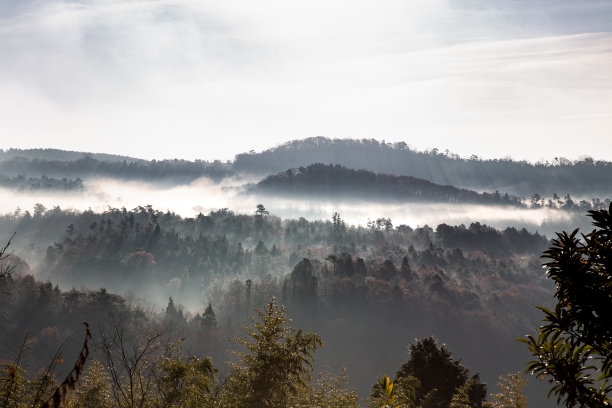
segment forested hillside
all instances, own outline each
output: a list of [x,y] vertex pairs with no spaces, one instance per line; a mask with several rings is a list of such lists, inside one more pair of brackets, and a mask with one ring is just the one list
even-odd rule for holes
[[508,159],[481,159],[477,157],[461,158],[449,152],[442,152],[436,149],[426,152],[415,151],[405,143],[387,143],[371,139],[356,140],[352,139],[330,139],[323,137],[316,137],[302,140],[295,140],[265,151],[240,154],[235,157],[234,168],[239,171],[265,174],[274,173],[314,163],[337,164],[354,169],[364,169],[378,173],[411,176],[428,180],[434,183],[478,190],[499,191],[515,195],[528,197],[535,193],[550,196],[555,193],[562,195],[588,195],[610,197],[612,193],[608,182],[612,176],[612,163],[605,161],[595,161],[589,158],[573,161],[560,157],[548,162],[536,164]]
[[129,162],[138,161],[143,161],[143,159],[113,154],[70,151],[65,150],[48,148],[44,149],[40,148],[30,149],[20,149],[10,148],[5,150],[0,149],[0,160],[4,161],[16,158],[36,159],[43,160],[66,161],[78,160],[86,157],[90,157],[99,161],[110,161],[108,162],[120,161],[120,162],[125,160]]
[[612,174],[612,163],[588,158],[574,160],[558,157],[543,163],[532,163],[507,159],[462,158],[450,152],[441,152],[436,149],[422,152],[411,149],[406,143],[387,143],[371,139],[332,139],[317,137],[288,142],[282,145],[257,153],[253,151],[236,155],[234,161],[145,160],[115,155],[63,151],[54,149],[0,150],[0,175],[11,177],[22,175],[29,177],[46,176],[64,178],[110,177],[139,180],[171,180],[176,183],[188,183],[200,177],[206,177],[215,181],[234,176],[262,179],[267,176],[318,163],[338,165],[351,169],[368,171],[380,174],[412,177],[440,185],[472,190],[505,193],[528,200],[534,195],[546,197],[574,195],[588,200],[599,196],[602,200],[612,197],[612,190],[608,182]]
[[7,177],[0,175],[0,186],[11,188],[21,191],[54,190],[52,191],[83,190],[83,181],[78,178],[73,180],[64,178],[60,179],[46,177],[44,175],[39,178],[27,177],[21,175],[13,177]]
[[[78,177],[82,178],[101,177],[112,177],[122,179],[146,180],[159,182],[168,181],[179,183],[187,183],[201,177],[206,177],[217,180],[232,174],[231,165],[219,162],[212,163],[203,161],[169,160],[103,160],[95,158],[91,155],[84,155],[79,158],[53,159],[33,157],[11,156],[5,160],[0,160],[0,174],[13,177],[21,175],[36,176],[43,175],[53,177]],[[51,157],[58,156],[51,153]]]
[[[369,396],[377,377],[383,378],[374,388],[375,399],[384,397],[384,374],[392,375],[408,357],[407,346],[432,336],[465,362],[461,384],[445,392],[443,407],[464,386],[462,393],[481,394],[480,380],[492,387],[500,375],[523,370],[529,354],[515,339],[539,326],[541,317],[535,305],[550,306],[554,289],[543,273],[540,256],[550,241],[537,231],[588,225],[584,212],[610,206],[603,180],[609,172],[609,163],[559,161],[549,165],[509,161],[466,160],[449,154],[413,152],[406,145],[317,138],[293,142],[262,153],[239,154],[233,163],[175,160],[151,161],[57,151],[8,151],[0,161],[0,181],[11,212],[0,216],[0,240],[12,243],[8,267],[16,270],[0,282],[0,359],[8,363],[19,355],[26,387],[36,387],[38,375],[53,366],[55,379],[70,368],[59,363],[64,356],[78,354],[80,343],[66,340],[82,333],[81,322],[88,321],[92,331],[92,358],[100,362],[98,373],[110,373],[113,332],[140,351],[155,343],[156,350],[144,371],[157,380],[157,391],[147,396],[163,406],[164,374],[170,361],[188,371],[202,369],[200,380],[225,398],[234,370],[225,363],[236,359],[227,351],[232,338],[246,335],[243,328],[254,309],[264,310],[273,298],[284,308],[294,327],[312,329],[323,341],[314,361],[315,372],[327,366],[333,374],[346,368],[346,377],[329,375],[316,384],[307,381],[309,392],[336,384],[347,399]],[[184,204],[188,211],[174,212],[172,206],[132,205],[121,194],[140,201],[161,197],[159,203]],[[398,387],[424,400],[428,398],[412,380],[398,377]],[[534,406],[546,406],[543,390],[533,383],[526,389]],[[355,225],[344,221],[344,212],[360,211],[367,220]],[[88,203],[75,208],[47,204],[65,198]],[[323,218],[308,213],[308,207],[326,204]],[[121,392],[117,380],[107,389]],[[466,372],[481,374],[472,383]],[[408,222],[399,215],[426,222]],[[274,214],[289,207],[282,218]]]
[[502,195],[497,191],[490,193],[478,193],[471,190],[461,189],[448,185],[439,185],[426,180],[407,176],[395,176],[387,174],[378,174],[365,170],[354,170],[338,165],[326,165],[318,163],[303,167],[288,170],[275,175],[268,176],[257,184],[253,190],[273,194],[281,194],[306,197],[337,197],[369,199],[373,201],[378,200],[394,199],[400,201],[444,202],[459,203],[476,203],[480,204],[522,206],[520,198],[506,194]]
[[[107,326],[109,314],[121,317],[126,324],[139,319],[171,329],[171,338],[185,338],[185,346],[192,352],[223,362],[229,358],[223,345],[240,330],[252,308],[262,308],[275,296],[298,327],[310,327],[322,337],[325,345],[317,354],[317,367],[330,366],[335,371],[345,365],[351,383],[365,396],[375,376],[393,372],[406,356],[406,346],[416,338],[433,335],[450,346],[492,385],[498,375],[521,369],[526,355],[514,338],[538,325],[539,316],[533,305],[551,296],[552,289],[542,274],[538,256],[548,243],[543,236],[512,228],[497,230],[480,224],[413,228],[405,225],[394,226],[389,219],[379,218],[366,227],[346,225],[337,213],[328,221],[284,220],[258,209],[259,214],[236,214],[226,209],[187,219],[168,212],[160,212],[149,206],[132,210],[112,209],[102,213],[38,209],[36,213],[5,216],[0,219],[1,229],[18,231],[13,243],[20,270],[2,289],[9,294],[0,298],[3,311],[2,358],[9,359],[17,352],[15,340],[29,333],[32,346],[28,364],[34,369],[46,365],[45,357],[69,335],[78,333],[81,320],[90,322],[95,332]],[[209,327],[211,314],[215,315],[215,328]],[[127,299],[112,292],[129,294]],[[152,306],[164,302],[164,309]]]

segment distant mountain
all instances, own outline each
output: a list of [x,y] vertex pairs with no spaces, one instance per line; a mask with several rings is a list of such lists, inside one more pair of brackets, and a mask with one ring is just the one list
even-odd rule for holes
[[492,193],[481,193],[448,185],[439,185],[423,179],[407,176],[397,176],[385,174],[379,174],[365,170],[354,170],[338,165],[326,165],[318,163],[296,169],[291,169],[265,178],[256,185],[252,190],[270,193],[278,193],[295,195],[320,196],[334,196],[363,197],[373,200],[380,199],[392,199],[412,201],[428,201],[508,205],[521,206],[520,199],[506,194],[502,196],[498,192]]
[[139,161],[145,161],[145,160],[127,156],[102,153],[94,153],[74,151],[68,151],[64,150],[47,148],[47,149],[38,148],[32,149],[19,149],[9,148],[11,149],[4,150],[0,149],[0,161],[4,161],[19,157],[29,159],[36,159],[54,161],[71,161],[89,157],[99,161],[111,161],[109,162],[124,161],[132,162]]
[[578,161],[556,158],[553,164],[531,163],[506,159],[484,160],[474,157],[466,159],[447,152],[441,153],[435,149],[427,152],[421,152],[410,149],[406,143],[387,143],[374,140],[331,139],[320,136],[306,139],[291,141],[279,146],[259,153],[251,152],[237,155],[233,163],[220,161],[154,160],[149,161],[126,156],[47,149],[16,149],[0,150],[0,174],[8,177],[25,176],[29,177],[82,178],[101,176],[145,180],[164,180],[175,183],[187,183],[199,177],[208,177],[217,180],[240,173],[262,177],[284,171],[289,168],[305,167],[314,163],[337,164],[348,168],[368,170],[375,173],[418,178],[440,185],[449,185],[476,191],[502,191],[525,198],[542,197],[566,197],[570,194],[579,200],[597,197],[604,199],[612,197],[612,163],[588,158]]
[[89,155],[75,160],[53,160],[19,157],[14,157],[8,160],[0,161],[0,174],[6,177],[27,176],[41,176],[65,178],[70,177],[77,177],[83,179],[90,177],[111,177],[116,178],[155,181],[169,181],[176,184],[188,183],[200,177],[207,177],[214,180],[218,180],[233,174],[231,164],[216,162],[212,163],[203,161],[169,160],[108,161],[95,159]]
[[374,140],[332,139],[321,137],[313,137],[308,139],[292,141],[260,153],[248,153],[236,155],[234,166],[237,171],[267,174],[283,171],[288,168],[307,166],[313,163],[326,163],[337,164],[350,168],[364,169],[378,173],[409,176],[425,179],[437,184],[457,186],[476,190],[505,191],[509,193],[528,197],[533,194],[550,195],[554,193],[561,195],[567,194],[610,197],[612,193],[612,163],[604,161],[595,161],[589,158],[574,162],[560,157],[552,164],[535,164],[507,159],[483,160],[476,157],[466,159],[447,153],[440,153],[435,149],[429,152],[420,152],[410,149],[406,143],[385,143]]
[[82,180],[78,178],[74,180],[65,178],[61,179],[49,178],[43,175],[39,178],[27,178],[22,175],[14,177],[6,177],[0,174],[0,186],[16,189],[20,191],[47,190],[81,190],[84,188]]

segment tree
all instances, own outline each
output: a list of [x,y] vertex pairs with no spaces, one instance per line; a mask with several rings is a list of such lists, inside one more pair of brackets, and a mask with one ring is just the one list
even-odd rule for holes
[[269,213],[270,212],[266,210],[263,204],[257,204],[256,209],[256,211],[255,211],[258,216],[268,215]]
[[484,407],[489,408],[489,404],[485,402],[486,392],[486,387],[480,381],[479,374],[476,374],[461,386],[456,389],[451,399],[449,408],[465,408]]
[[346,228],[344,222],[341,218],[340,214],[338,212],[334,212],[332,216],[333,229],[333,233],[335,238],[338,239],[340,238],[342,233]]
[[267,253],[268,251],[263,241],[259,240],[255,248],[254,249],[255,254],[259,255],[263,255]]
[[13,238],[16,234],[13,234],[4,247],[0,247],[0,281],[4,279],[10,278],[15,268],[15,265],[10,265],[4,264],[12,254],[12,252],[7,252]]
[[424,408],[428,407],[427,402],[418,400],[417,394],[420,388],[420,381],[416,378],[412,376],[404,376],[391,383],[388,376],[385,375],[374,384],[369,400],[371,408],[378,408],[388,406],[395,408]]
[[309,384],[305,389],[290,400],[289,406],[299,408],[315,407],[320,408],[358,408],[359,397],[356,391],[347,387],[348,382],[346,374],[343,368],[338,375],[333,376],[327,371],[321,372],[313,384]]
[[434,337],[426,337],[410,345],[410,359],[402,365],[396,374],[396,381],[405,377],[414,377],[421,383],[416,394],[417,400],[423,404],[427,401],[427,406],[436,407],[448,407],[456,391],[469,382],[469,387],[465,391],[468,395],[471,407],[480,408],[486,397],[486,385],[480,382],[478,374],[469,378],[469,370],[461,364],[461,360],[454,360],[451,353],[444,345],[438,346]]
[[489,403],[489,407],[494,408],[528,408],[526,396],[523,393],[523,388],[527,385],[528,381],[519,371],[515,373],[511,373],[504,376],[500,376],[497,385],[501,393],[491,394],[492,401]]
[[569,234],[565,232],[559,233],[543,256],[551,260],[543,265],[547,268],[547,274],[556,284],[555,296],[557,303],[553,310],[538,306],[544,313],[544,325],[538,329],[539,334],[535,339],[532,335],[522,340],[536,359],[529,362],[528,369],[542,378],[547,378],[551,385],[549,395],[556,395],[558,404],[563,400],[566,407],[582,406],[599,407],[612,403],[612,385],[608,384],[612,376],[612,204],[608,210],[592,210],[588,212],[596,229],[578,239],[578,228]]
[[214,367],[211,358],[199,358],[194,356],[184,357],[175,355],[164,358],[158,363],[161,369],[161,374],[157,380],[157,400],[155,406],[162,408],[197,408],[212,407],[213,397],[211,391],[215,376],[217,371]]
[[209,302],[207,307],[202,315],[201,325],[203,330],[211,330],[216,329],[217,325],[217,322],[215,314],[212,307],[211,303]]
[[169,296],[169,300],[165,311],[165,315],[167,319],[176,319],[178,316],[178,312],[174,304],[173,298]]
[[158,357],[164,343],[162,340],[166,332],[154,324],[150,324],[144,316],[129,322],[125,321],[130,315],[115,315],[110,312],[105,327],[101,331],[100,348],[105,360],[104,362],[111,379],[111,394],[115,405],[127,408],[142,408],[151,406],[151,401],[155,398],[156,378],[153,368],[154,362]]
[[34,216],[36,217],[40,217],[44,214],[47,209],[46,208],[43,204],[39,203],[35,203],[34,208]]
[[8,363],[0,362],[0,402],[2,402],[2,407],[14,407],[18,406],[19,402],[23,399],[27,392],[27,380],[23,369],[20,364],[25,348],[26,343],[28,339],[26,335],[19,352],[15,359],[15,363]]
[[397,396],[394,390],[394,383],[392,383],[387,375],[382,376],[384,377],[378,379],[377,383],[374,387],[373,398],[371,398],[371,403],[372,407],[376,407],[389,408],[389,406],[394,405],[396,400]]
[[287,325],[290,321],[286,316],[284,307],[279,307],[274,298],[262,311],[256,310],[259,319],[251,317],[252,326],[246,328],[250,339],[236,338],[237,343],[246,346],[247,352],[236,352],[242,362],[233,366],[232,371],[223,390],[223,406],[228,407],[255,408],[267,407],[272,408],[283,408],[287,406],[288,399],[306,387],[311,379],[313,364],[313,352],[323,344],[318,335],[297,330]]
[[77,389],[75,393],[70,396],[67,404],[69,408],[84,408],[92,406],[103,408],[111,407],[111,387],[110,378],[102,363],[97,360],[92,360],[79,387]]

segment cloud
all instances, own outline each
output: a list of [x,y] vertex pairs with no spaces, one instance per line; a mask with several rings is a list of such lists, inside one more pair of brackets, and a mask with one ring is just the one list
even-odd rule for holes
[[[3,134],[10,135],[3,147],[49,146],[82,150],[114,152],[145,157],[230,158],[241,151],[266,148],[289,139],[317,135],[336,137],[372,137],[406,141],[415,147],[444,147],[465,155],[529,157],[533,158],[581,154],[612,155],[612,145],[585,147],[578,134],[600,145],[611,128],[610,32],[602,32],[602,18],[612,15],[609,1],[572,2],[448,1],[316,1],[298,4],[277,0],[260,1],[116,0],[68,1],[11,1],[0,12],[0,106]],[[552,142],[556,151],[547,154]]]

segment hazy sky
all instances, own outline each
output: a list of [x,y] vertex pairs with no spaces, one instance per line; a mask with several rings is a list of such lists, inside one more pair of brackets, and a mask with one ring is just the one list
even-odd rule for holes
[[418,149],[437,147],[465,155],[537,159],[561,156],[576,158],[583,154],[612,161],[612,1],[594,0],[423,0],[347,1],[230,0],[0,0],[0,147],[46,147],[127,154],[147,158],[228,159],[240,152],[265,149],[291,139],[315,136],[367,138],[403,141]]

